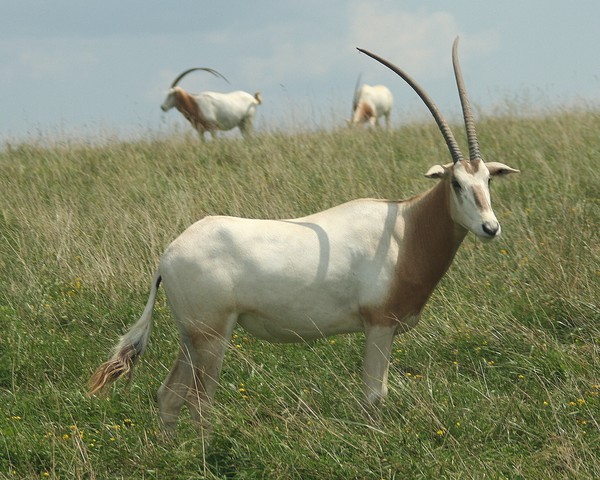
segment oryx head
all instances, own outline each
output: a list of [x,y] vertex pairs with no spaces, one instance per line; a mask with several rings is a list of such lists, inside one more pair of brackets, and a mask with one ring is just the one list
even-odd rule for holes
[[165,112],[172,108],[176,105],[177,91],[181,89],[177,86],[180,81],[188,74],[193,71],[200,70],[206,71],[216,76],[224,79],[228,84],[229,82],[224,76],[214,69],[202,67],[195,67],[184,71],[175,78],[170,87],[167,93],[167,95],[162,105],[161,104],[161,109]]
[[501,227],[491,207],[489,184],[492,177],[519,172],[517,170],[498,162],[485,162],[481,156],[473,117],[457,55],[458,37],[454,41],[452,52],[453,66],[463,112],[469,148],[469,159],[464,158],[448,124],[431,98],[412,78],[399,68],[378,56],[359,48],[361,52],[365,53],[386,66],[403,78],[416,92],[424,102],[434,117],[448,146],[453,162],[446,165],[435,165],[426,173],[427,177],[440,179],[449,185],[449,191],[451,214],[454,221],[484,239],[492,239],[501,234]]

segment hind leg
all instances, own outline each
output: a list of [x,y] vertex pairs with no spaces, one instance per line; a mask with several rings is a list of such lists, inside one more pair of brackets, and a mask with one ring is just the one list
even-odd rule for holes
[[209,436],[212,429],[210,416],[218,384],[224,357],[237,317],[232,315],[224,321],[217,323],[218,327],[210,327],[204,323],[192,331],[188,332],[186,343],[189,349],[193,367],[193,373],[190,385],[185,400],[201,437],[205,439]]
[[190,358],[185,352],[185,347],[182,346],[169,374],[159,389],[157,395],[160,416],[163,428],[167,433],[171,434],[176,430],[178,416],[183,405],[186,401],[189,389],[192,383],[193,377],[193,372]]
[[252,119],[246,119],[242,120],[239,126],[240,131],[244,139],[247,139],[251,137],[253,132],[253,126]]

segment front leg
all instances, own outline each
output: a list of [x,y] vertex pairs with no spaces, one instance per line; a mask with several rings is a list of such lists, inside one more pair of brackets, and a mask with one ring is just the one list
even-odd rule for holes
[[391,351],[395,333],[396,325],[374,325],[368,324],[365,328],[365,337],[366,335],[363,369],[363,396],[366,406],[379,406],[387,396],[387,382]]
[[206,130],[203,125],[203,124],[198,122],[194,122],[190,120],[195,130],[197,131],[199,138],[202,142],[205,142],[205,134]]

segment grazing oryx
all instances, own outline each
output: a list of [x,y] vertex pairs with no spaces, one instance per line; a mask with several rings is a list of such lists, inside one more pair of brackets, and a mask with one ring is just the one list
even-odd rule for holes
[[120,340],[111,359],[99,367],[90,380],[90,393],[98,392],[124,374],[130,373],[147,345],[157,290],[162,282],[181,335],[179,354],[168,376],[158,391],[159,412],[165,429],[172,432],[183,404],[189,407],[202,435],[210,431],[208,415],[218,383],[225,351],[236,323],[256,337],[272,342],[299,342],[342,333],[364,332],[366,336],[363,371],[363,395],[367,405],[377,405],[386,397],[389,360],[394,336],[415,326],[425,305],[437,284],[449,267],[458,248],[469,230],[482,239],[493,239],[500,234],[500,225],[491,207],[489,178],[519,171],[500,163],[482,161],[474,123],[457,58],[457,41],[453,47],[453,61],[468,138],[470,159],[464,158],[448,125],[429,96],[403,71],[371,53],[361,50],[390,68],[411,85],[431,111],[447,143],[453,163],[431,167],[425,176],[441,180],[429,190],[403,201],[371,199],[355,200],[302,218],[282,220],[262,220],[217,216],[207,217],[192,225],[167,247],[153,279],[149,298],[141,317]]
[[228,93],[204,92],[192,95],[177,85],[185,75],[193,71],[200,70],[207,71],[226,80],[221,74],[211,69],[198,67],[189,69],[180,74],[173,82],[161,107],[165,112],[174,107],[178,109],[199,133],[201,139],[204,140],[204,132],[209,131],[214,139],[218,130],[225,131],[238,127],[244,137],[248,137],[252,130],[252,124],[256,111],[256,107],[262,103],[262,97],[258,91],[253,95],[242,91],[236,91]]
[[357,87],[355,90],[353,101],[353,113],[350,122],[350,126],[361,126],[367,122],[372,126],[378,126],[380,117],[385,117],[386,127],[389,128],[391,111],[393,103],[393,97],[390,91],[386,86],[380,85],[371,86],[364,83],[359,89],[357,81]]

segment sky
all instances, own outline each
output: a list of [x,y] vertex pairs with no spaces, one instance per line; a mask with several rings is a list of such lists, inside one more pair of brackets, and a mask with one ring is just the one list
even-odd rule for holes
[[451,66],[452,39],[460,35],[459,55],[467,89],[478,113],[499,113],[509,105],[527,105],[532,109],[600,104],[600,2],[596,0],[511,0],[495,1],[359,0],[213,1],[191,0],[46,0],[0,0],[2,23],[0,31],[0,142],[27,141],[41,137],[80,138],[135,138],[191,128],[175,109],[164,114],[159,108],[174,77],[189,67],[211,67],[229,78],[230,84],[205,72],[192,72],[180,85],[191,92],[244,90],[253,93],[260,90],[264,103],[259,108],[255,123],[260,131],[331,128],[341,127],[349,116],[354,88],[359,74],[363,83],[388,85],[394,96],[392,119],[394,126],[430,115],[415,94],[397,75],[355,49],[361,47],[380,55],[405,70],[424,87],[448,118],[459,114],[460,108]]

